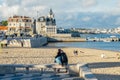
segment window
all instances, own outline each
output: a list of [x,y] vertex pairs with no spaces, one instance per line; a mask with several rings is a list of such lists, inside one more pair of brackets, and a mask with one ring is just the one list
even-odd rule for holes
[[11,26],[11,24],[8,25]]

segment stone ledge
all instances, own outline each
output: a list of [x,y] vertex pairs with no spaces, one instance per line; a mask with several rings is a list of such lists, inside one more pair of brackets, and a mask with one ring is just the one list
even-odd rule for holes
[[3,74],[15,74],[16,70],[16,68],[25,68],[26,74],[30,73],[30,68],[34,68],[41,69],[41,72],[45,71],[43,69],[51,68],[52,69],[58,68],[65,69],[63,68],[68,68],[68,70],[74,71],[72,72],[68,71],[69,73],[67,74],[71,73],[71,74],[75,73],[79,74],[79,78],[83,78],[85,80],[98,80],[94,75],[94,73],[93,75],[91,71],[88,67],[87,64],[84,64],[80,63],[78,64],[70,64],[67,66],[61,66],[57,64],[49,64],[37,65],[33,64],[29,65],[19,64],[4,64],[2,65],[1,63],[0,68],[0,72],[1,76]]
[[8,74],[15,73],[16,72],[16,68],[25,68],[27,74],[28,72],[29,74],[30,68],[37,68],[41,69],[41,72],[43,72],[43,69],[50,68],[54,69],[57,68],[55,69],[60,68],[60,69],[69,68],[70,65],[74,65],[72,64],[67,65],[69,66],[63,66],[56,64],[49,64],[37,65],[33,64],[29,65],[21,64],[1,64],[0,66],[0,70],[1,70],[0,74]]
[[77,69],[79,69],[79,76],[83,78],[85,80],[98,80],[94,75],[94,73],[93,75],[90,69],[89,69],[87,64],[77,64]]

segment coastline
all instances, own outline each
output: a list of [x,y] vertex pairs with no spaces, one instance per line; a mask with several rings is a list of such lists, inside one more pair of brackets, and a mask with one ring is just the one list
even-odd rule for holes
[[104,50],[115,51],[120,52],[119,46],[120,48],[119,42],[59,42],[57,43],[49,43],[48,46],[53,47],[51,46],[63,47],[67,47],[80,48],[84,48],[97,49]]
[[[98,79],[99,80],[119,80],[120,78],[120,70],[119,72],[120,68],[120,59],[117,59],[116,54],[120,54],[120,52],[111,51],[107,50],[90,49],[84,48],[78,48],[77,48],[64,47],[60,49],[63,49],[65,51],[68,57],[69,61],[69,63],[88,63],[88,66],[91,70],[94,75],[95,73],[95,75]],[[58,47],[51,48],[49,47],[42,47],[40,48],[3,48],[0,53],[0,64],[43,64],[54,63],[54,58],[57,52]],[[78,51],[78,55],[74,55],[73,51],[76,50]],[[103,58],[102,59],[101,54],[103,54],[104,52],[105,57]]]

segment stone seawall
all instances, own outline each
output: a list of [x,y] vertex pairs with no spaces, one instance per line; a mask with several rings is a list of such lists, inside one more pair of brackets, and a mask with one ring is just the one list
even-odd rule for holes
[[81,38],[69,37],[50,37],[52,38],[48,37],[48,42],[85,42],[87,40],[85,38]]
[[47,44],[47,38],[43,37],[38,37],[40,38],[33,38],[19,39],[13,39],[9,41],[8,42],[8,47],[32,47],[32,48],[36,47],[40,47],[46,44]]
[[47,38],[43,37],[39,38],[37,38],[33,39],[35,38],[30,39],[31,47],[39,47],[44,45],[47,44]]

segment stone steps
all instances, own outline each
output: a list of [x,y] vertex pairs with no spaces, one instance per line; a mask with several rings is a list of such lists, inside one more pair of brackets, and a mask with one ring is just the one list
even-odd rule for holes
[[41,73],[43,74],[37,73],[31,73],[27,74],[23,73],[18,73],[16,74],[10,74],[0,75],[0,80],[82,80],[80,78],[75,76],[76,77],[71,76],[67,73],[55,73],[57,74],[53,73]]
[[[97,80],[97,78],[93,75],[91,71],[86,64],[81,64],[73,65],[75,64],[70,64],[67,66],[63,66],[56,64],[52,64],[36,65],[24,65],[20,64],[12,65],[14,64],[7,65],[9,64],[7,64],[1,65],[1,69],[0,67],[1,71],[0,80],[83,80],[83,79],[80,78],[84,78],[84,80],[93,80]],[[67,67],[67,71],[66,73],[66,69]],[[60,70],[58,70],[59,68]],[[57,72],[59,71],[59,73]],[[4,74],[6,75],[3,75]]]

